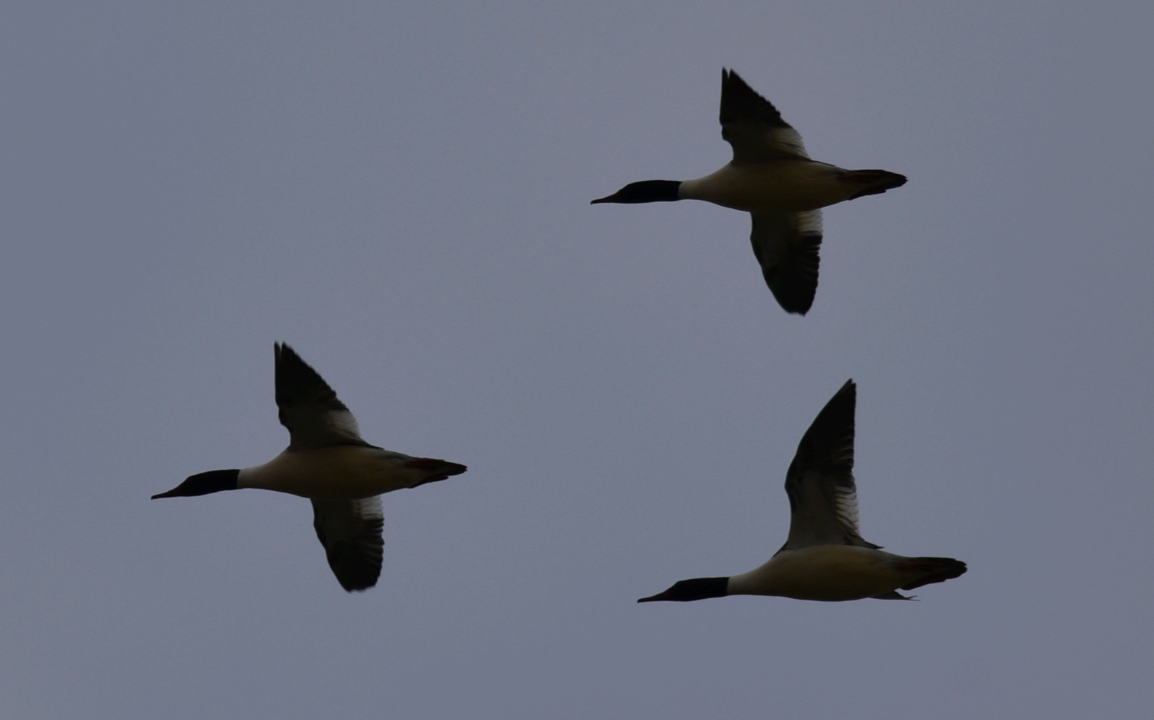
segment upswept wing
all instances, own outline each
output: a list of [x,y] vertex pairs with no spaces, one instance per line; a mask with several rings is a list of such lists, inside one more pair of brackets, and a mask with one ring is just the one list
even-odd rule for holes
[[342,444],[369,445],[360,436],[356,420],[347,407],[337,398],[336,394],[317,372],[302,360],[293,349],[286,344],[276,343],[275,348],[275,392],[279,420],[290,432],[289,449],[296,450]]
[[735,71],[723,69],[723,82],[720,113],[723,139],[732,144],[734,164],[749,164],[787,158],[808,158],[800,136],[794,128],[784,121],[776,108],[756,92]]
[[314,511],[314,525],[318,538],[325,550],[328,563],[343,588],[350,592],[368,589],[376,584],[382,567],[383,543],[382,533],[384,520],[379,495],[359,500],[312,500]]
[[851,545],[869,548],[881,547],[864,540],[859,534],[856,486],[852,475],[856,386],[850,379],[821,411],[803,437],[787,474],[785,485],[791,508],[791,521],[788,540],[781,550],[790,550],[819,545]]

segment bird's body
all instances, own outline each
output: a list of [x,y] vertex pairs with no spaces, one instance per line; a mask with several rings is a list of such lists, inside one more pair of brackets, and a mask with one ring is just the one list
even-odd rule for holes
[[745,165],[730,163],[713,173],[699,179],[682,181],[679,190],[679,198],[703,200],[728,208],[753,213],[796,213],[812,211],[857,197],[873,183],[874,177],[850,175],[847,179],[847,171],[829,164],[807,160],[787,158],[770,162]]
[[907,599],[896,590],[909,590],[961,576],[967,565],[951,558],[931,557],[906,557],[886,552],[861,537],[858,530],[856,487],[852,473],[856,388],[850,380],[824,408],[804,436],[787,474],[786,488],[792,510],[788,542],[764,564],[748,572],[728,577],[700,578],[680,581],[664,592],[638,601],[643,602],[666,600],[689,601],[729,595],[761,595],[823,601],[844,601],[868,598],[887,599]]
[[428,464],[441,462],[417,458],[371,446],[337,445],[302,451],[287,449],[272,460],[262,465],[240,470],[237,487],[273,490],[311,499],[362,499],[404,488],[413,488],[446,477],[432,472]]
[[287,345],[276,344],[276,397],[280,421],[290,432],[290,446],[267,463],[243,469],[215,470],[191,476],[173,490],[153,496],[157,498],[201,495],[228,490],[251,488],[288,493],[313,500],[314,526],[332,570],[347,591],[367,589],[375,584],[381,570],[383,517],[379,495],[403,488],[413,488],[465,472],[466,466],[441,460],[413,457],[374,446],[361,439],[355,419],[324,380]]
[[703,177],[684,181],[654,180],[631,183],[614,194],[591,202],[628,204],[696,199],[753,214],[751,241],[766,282],[778,302],[788,312],[804,314],[811,308],[816,290],[819,260],[818,251],[822,238],[820,208],[867,195],[883,193],[906,183],[905,176],[882,170],[848,170],[809,158],[797,132],[783,120],[775,107],[749,87],[735,72],[724,69],[720,118],[723,138],[732,145],[733,159],[717,171]]
[[822,545],[779,552],[763,565],[749,572],[731,577],[727,589],[729,595],[745,594],[778,596],[804,600],[841,601],[883,597],[897,589],[912,589],[919,586],[929,571],[942,564],[929,561],[945,559],[907,558],[877,549],[846,545]]

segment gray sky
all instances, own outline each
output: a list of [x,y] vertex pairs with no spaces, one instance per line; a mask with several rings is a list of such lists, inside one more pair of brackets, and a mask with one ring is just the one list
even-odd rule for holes
[[[1150,2],[792,3],[581,3],[15,2],[0,9],[1,218],[0,329],[6,339],[0,528],[0,716],[7,718],[389,717],[394,718],[1140,718],[1154,705],[1149,455],[1154,421],[1151,168],[1154,164]],[[273,341],[290,342],[354,411],[369,442],[470,465],[467,475],[385,497],[385,567],[377,589],[350,597],[329,573],[305,500],[257,490],[151,503],[148,498],[195,472],[264,463],[287,443],[273,404]],[[591,207],[588,202],[637,179],[700,177],[729,159],[717,122],[721,67],[733,67],[798,129],[815,159],[908,174],[908,186],[826,210],[821,283],[808,317],[786,316],[764,286],[748,243],[748,216],[702,203]],[[681,578],[739,573],[760,564],[783,543],[789,522],[783,475],[806,426],[849,376],[859,383],[856,462],[863,536],[900,554],[954,556],[970,564],[964,578],[918,590],[921,602],[816,603],[744,596],[686,604],[634,604]]]

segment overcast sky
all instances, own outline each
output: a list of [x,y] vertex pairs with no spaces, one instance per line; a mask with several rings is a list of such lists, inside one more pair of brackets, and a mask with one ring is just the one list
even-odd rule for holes
[[[0,330],[3,336],[0,544],[0,716],[7,718],[561,718],[1146,718],[1154,701],[1151,448],[1154,434],[1153,72],[1150,2],[439,2],[10,2],[0,8],[0,223]],[[257,490],[150,502],[193,472],[261,464],[287,444],[273,401],[273,341],[289,342],[357,415],[365,439],[395,450],[468,464],[466,475],[385,497],[385,562],[377,588],[347,595],[327,568],[307,500]],[[631,180],[697,178],[730,159],[717,122],[721,69],[732,66],[800,131],[814,159],[908,175],[906,187],[827,209],[818,297],[806,318],[784,314],[765,287],[748,243],[749,216],[703,203],[589,206]],[[759,596],[636,605],[679,579],[746,572],[778,550],[789,528],[784,473],[809,422],[850,376],[858,382],[856,470],[863,536],[899,554],[956,556],[970,565],[964,577],[918,590],[920,602],[813,603]]]

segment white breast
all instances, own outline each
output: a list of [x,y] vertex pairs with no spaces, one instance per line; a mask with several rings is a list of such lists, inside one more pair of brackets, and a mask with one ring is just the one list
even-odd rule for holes
[[801,212],[828,206],[846,200],[857,188],[838,181],[837,176],[841,169],[828,164],[800,159],[790,159],[747,165],[729,164],[708,176],[682,182],[678,193],[682,198],[703,200],[729,208],[750,212]]
[[407,456],[372,447],[351,445],[338,445],[301,451],[286,450],[266,464],[240,471],[238,486],[271,490],[288,493],[312,499],[361,499],[403,488],[416,487],[427,479],[429,472],[403,466]]
[[731,578],[728,586],[729,594],[747,594],[781,596],[804,600],[841,601],[860,599],[882,594],[898,588],[902,583],[901,575],[893,565],[898,556],[868,548],[838,545],[822,545],[780,552],[759,568]]

